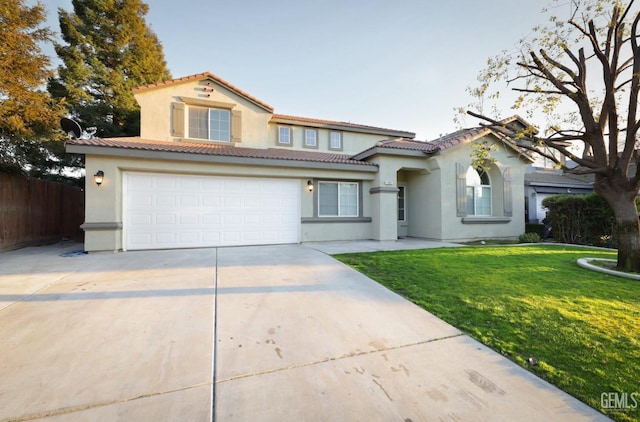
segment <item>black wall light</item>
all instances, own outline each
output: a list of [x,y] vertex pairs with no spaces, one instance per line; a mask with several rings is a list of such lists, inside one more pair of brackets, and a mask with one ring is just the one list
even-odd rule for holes
[[94,181],[98,187],[103,183],[104,177],[104,173],[102,170],[98,170],[94,176]]

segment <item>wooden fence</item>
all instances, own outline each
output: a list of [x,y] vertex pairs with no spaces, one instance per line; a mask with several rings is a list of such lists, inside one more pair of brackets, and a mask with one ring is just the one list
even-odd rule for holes
[[84,191],[79,188],[59,183],[0,173],[0,251],[11,250],[27,246],[54,243],[64,238],[71,239],[82,242],[85,237],[80,227],[84,219]]

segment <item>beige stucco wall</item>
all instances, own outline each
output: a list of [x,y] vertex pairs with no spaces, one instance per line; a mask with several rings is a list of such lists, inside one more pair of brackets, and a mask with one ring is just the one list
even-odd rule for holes
[[407,209],[407,236],[434,239],[440,239],[442,235],[441,225],[442,205],[441,187],[438,176],[433,174],[438,169],[431,169],[428,171],[402,171],[407,191],[406,195]]
[[[98,188],[89,176],[85,192],[87,205],[84,222],[92,226],[98,224],[105,225],[112,228],[89,229],[85,231],[85,251],[117,251],[122,249],[122,230],[110,226],[122,224],[123,196],[123,174],[128,171],[244,177],[290,178],[300,180],[301,198],[301,218],[310,218],[314,216],[314,194],[307,190],[307,180],[353,180],[362,182],[362,197],[364,216],[369,218],[370,200],[368,192],[376,173],[345,170],[308,169],[207,163],[199,162],[86,155],[86,170],[88,175],[95,174],[99,169],[105,172],[103,184]],[[372,224],[364,222],[350,223],[335,223],[328,220],[327,223],[317,223],[301,224],[301,241],[326,240],[343,240],[348,238],[367,239],[372,238],[371,229]]]
[[[234,110],[239,110],[242,114],[242,139],[236,146],[259,148],[265,148],[269,146],[267,129],[271,113],[222,86],[212,81],[191,81],[174,84],[168,87],[146,89],[134,95],[141,108],[141,138],[145,139],[169,141],[181,139],[172,136],[172,102],[181,102],[186,98],[195,99],[199,101],[212,101],[235,104]],[[215,91],[203,91],[203,88],[213,88]],[[185,131],[187,131],[188,123],[185,119]],[[185,133],[184,139],[188,139],[188,133]],[[185,115],[189,114],[185,110]]]
[[423,219],[418,208],[425,196],[430,196],[429,191],[422,191],[413,180],[415,175],[425,176],[428,172],[427,157],[420,153],[415,156],[401,155],[376,155],[368,160],[379,165],[379,170],[373,182],[371,193],[371,212],[374,222],[380,222],[372,226],[374,240],[395,240],[405,234],[404,228],[399,229],[397,217],[398,201],[398,184],[405,186],[407,195],[408,217],[406,225],[406,236],[416,236],[417,231],[413,229],[412,224],[418,224]]
[[[268,130],[269,143],[269,147],[276,148],[289,148],[312,151],[354,155],[363,151],[373,146],[380,141],[390,137],[378,134],[371,134],[348,131],[336,129],[318,128],[311,126],[283,124],[270,122]],[[308,148],[304,147],[304,128],[318,129],[318,148]],[[284,126],[292,128],[292,145],[284,145],[278,144],[278,126]],[[333,130],[342,134],[343,150],[333,150],[329,148],[330,134]]]
[[[333,129],[302,122],[298,124],[282,124],[270,122],[272,116],[270,112],[212,80],[192,81],[175,83],[169,86],[146,89],[134,94],[141,108],[141,138],[145,139],[166,141],[189,140],[187,132],[183,138],[172,136],[172,103],[186,101],[186,107],[189,108],[189,98],[202,102],[212,101],[211,107],[216,107],[215,102],[235,104],[233,109],[241,111],[242,129],[241,142],[233,143],[236,147],[267,148],[288,148],[353,155],[369,148],[379,141],[390,138],[385,135],[365,133],[347,130]],[[303,147],[305,128],[313,128],[318,130],[318,148],[307,148]],[[278,145],[278,126],[289,126],[292,130],[292,146]],[[329,148],[329,135],[331,131],[341,132],[343,146],[342,150],[333,150]],[[185,130],[189,126],[185,117]],[[185,110],[185,116],[189,113]]]
[[[507,167],[511,169],[512,205],[512,215],[509,222],[492,222],[476,224],[463,223],[463,219],[457,216],[456,199],[456,163],[461,163],[466,168],[471,164],[470,143],[462,144],[448,150],[442,156],[431,158],[438,164],[432,164],[432,168],[439,168],[431,174],[440,186],[441,196],[440,219],[439,230],[436,224],[427,224],[427,230],[424,237],[439,239],[445,241],[461,241],[490,238],[515,238],[524,232],[524,175],[528,161],[521,158],[513,150],[498,142],[498,151],[492,152],[492,156],[497,162],[488,173],[492,184],[492,216],[499,217],[504,217],[503,180],[502,175]],[[485,138],[495,144],[495,138]]]

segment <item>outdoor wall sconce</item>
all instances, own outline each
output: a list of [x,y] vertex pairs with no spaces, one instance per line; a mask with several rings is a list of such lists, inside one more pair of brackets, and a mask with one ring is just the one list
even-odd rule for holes
[[98,187],[103,183],[104,176],[104,172],[102,170],[98,170],[94,176],[94,181]]
[[308,180],[307,185],[307,189],[309,192],[313,192],[314,186],[312,181],[310,180]]

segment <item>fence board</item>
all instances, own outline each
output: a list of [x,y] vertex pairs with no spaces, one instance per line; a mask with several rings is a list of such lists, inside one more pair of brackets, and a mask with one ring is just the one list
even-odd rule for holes
[[71,239],[82,242],[85,237],[80,227],[84,219],[84,193],[82,189],[64,184],[0,173],[0,251],[15,249],[26,246],[53,243],[63,238]]

